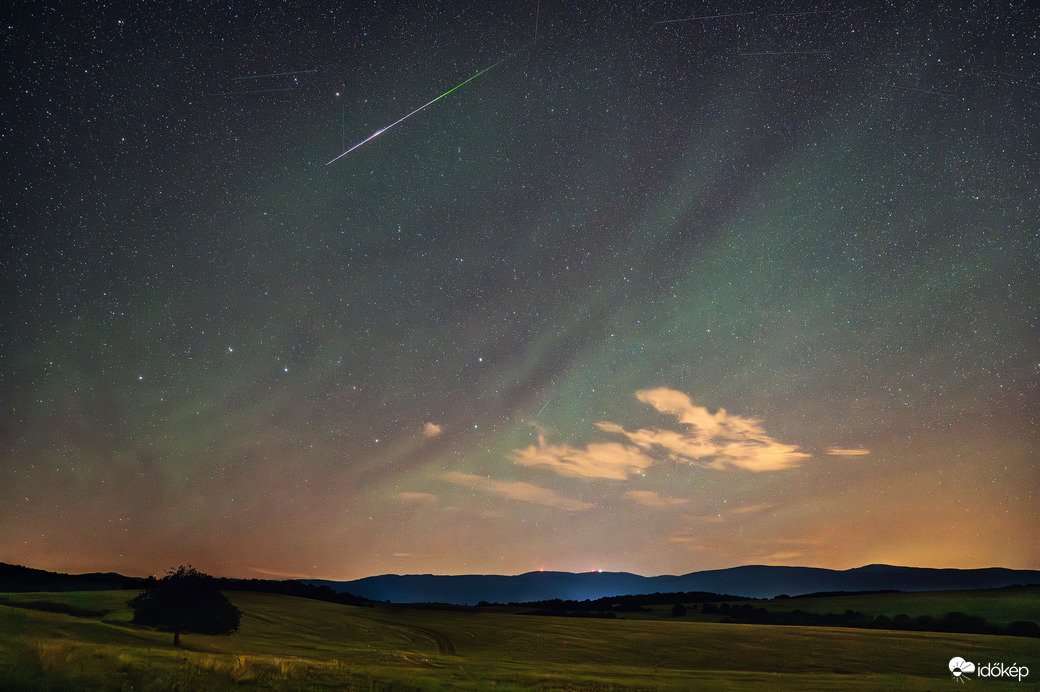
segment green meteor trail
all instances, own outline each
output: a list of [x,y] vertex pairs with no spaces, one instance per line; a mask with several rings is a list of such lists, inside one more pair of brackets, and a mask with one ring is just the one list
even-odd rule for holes
[[463,86],[473,80],[496,67],[516,53],[513,53],[502,58],[497,62],[473,75],[454,87],[421,106],[389,125],[375,132],[342,153],[325,164],[326,166],[330,165],[374,138],[397,125]]

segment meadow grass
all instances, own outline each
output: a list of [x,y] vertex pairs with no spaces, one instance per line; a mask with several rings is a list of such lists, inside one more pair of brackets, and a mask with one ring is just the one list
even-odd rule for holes
[[823,597],[797,597],[766,602],[746,601],[752,605],[771,610],[789,611],[797,609],[814,613],[843,613],[847,610],[858,611],[873,617],[880,615],[891,617],[902,614],[912,617],[931,616],[939,619],[949,612],[958,612],[983,618],[990,624],[1004,625],[1016,621],[1040,622],[1040,586],[1024,586],[1001,589],[912,593],[853,594]]
[[[611,620],[535,617],[496,612],[425,610],[385,605],[363,608],[270,594],[228,592],[229,599],[244,612],[239,632],[224,636],[182,634],[183,649],[172,647],[172,634],[131,625],[126,601],[137,592],[79,592],[0,595],[0,689],[29,690],[107,689],[126,690],[339,689],[463,690],[794,689],[933,689],[953,683],[946,664],[955,654],[974,661],[1000,661],[1030,666],[1032,682],[1040,678],[1040,640],[1027,638],[814,627],[726,624],[693,621]],[[11,605],[47,602],[105,614],[97,618]],[[1019,684],[986,681],[987,690]]]
[[[859,594],[796,597],[770,600],[745,600],[737,599],[726,601],[732,605],[747,605],[772,611],[787,612],[798,610],[815,614],[844,613],[848,610],[860,612],[872,618],[879,615],[891,618],[901,614],[911,617],[929,616],[939,619],[952,611],[983,618],[990,624],[1003,626],[1015,621],[1040,622],[1040,586],[1022,586],[1008,588],[965,591]],[[673,603],[647,606],[644,612],[628,612],[618,614],[626,619],[659,620],[674,620],[672,609]],[[724,613],[702,614],[702,604],[687,604],[688,612],[682,619],[709,622],[719,622],[728,616]],[[511,612],[522,612],[531,608],[510,608]]]

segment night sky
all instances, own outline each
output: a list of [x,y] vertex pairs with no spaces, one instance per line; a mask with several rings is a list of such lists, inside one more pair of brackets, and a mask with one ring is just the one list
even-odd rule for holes
[[[379,573],[520,573],[540,569],[671,574],[746,564],[1040,568],[1040,6],[1033,3],[592,2],[17,2],[3,17],[0,394],[0,561],[56,570],[159,574],[181,563],[224,576],[356,578]],[[334,157],[472,77],[470,81],[328,165]]]

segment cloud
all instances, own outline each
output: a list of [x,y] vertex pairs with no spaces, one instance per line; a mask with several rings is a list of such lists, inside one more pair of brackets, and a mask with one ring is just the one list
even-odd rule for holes
[[629,431],[614,423],[601,423],[597,426],[604,431],[623,435],[642,450],[661,450],[676,462],[696,463],[704,467],[720,469],[730,466],[757,472],[780,470],[796,466],[811,455],[799,451],[797,445],[784,444],[771,438],[757,420],[729,414],[722,407],[712,415],[706,408],[696,405],[682,392],[664,388],[637,391],[636,397],[662,413],[674,416],[686,428],[681,431],[655,428]]
[[453,484],[479,490],[483,492],[500,495],[513,499],[571,511],[577,511],[593,508],[593,504],[562,496],[551,490],[525,482],[515,481],[500,481],[476,475],[455,471],[448,471],[437,475],[440,479]]
[[702,536],[688,533],[673,534],[668,540],[671,542],[682,544],[691,550],[706,551],[716,550],[718,546],[712,541]]
[[312,578],[313,575],[295,572],[289,572],[277,571],[256,567],[248,567],[253,571],[268,577],[278,577],[284,579],[305,579]]
[[681,518],[685,521],[697,523],[720,524],[724,523],[728,520],[720,514],[712,515],[696,515],[682,514]]
[[633,490],[625,493],[625,497],[645,506],[652,507],[667,507],[686,503],[687,499],[662,497],[653,491],[645,491]]
[[512,457],[515,462],[527,466],[539,466],[546,467],[563,476],[601,478],[624,480],[630,476],[639,475],[654,463],[653,459],[643,454],[636,448],[618,443],[601,443],[591,444],[582,449],[563,445],[553,445],[546,442],[544,435],[538,434],[538,444],[513,452]]
[[801,546],[817,546],[824,545],[830,540],[827,533],[817,533],[819,534],[793,537],[785,537],[781,536],[770,539],[772,543],[784,545]]
[[721,524],[729,522],[732,517],[740,517],[759,513],[771,509],[776,508],[778,505],[774,503],[762,503],[764,504],[751,505],[730,509],[724,512],[711,515],[698,515],[682,514],[681,518],[686,521],[704,524],[704,523]]
[[443,430],[442,426],[436,424],[431,422],[425,422],[423,429],[423,435],[427,438],[431,438],[439,436]]
[[798,446],[777,441],[768,435],[757,420],[730,414],[721,408],[714,413],[694,404],[686,394],[666,387],[636,391],[637,398],[662,413],[674,416],[683,429],[642,428],[632,431],[614,422],[600,422],[595,425],[602,432],[623,436],[628,443],[606,442],[591,443],[582,448],[548,443],[540,432],[537,444],[513,451],[511,457],[519,465],[547,468],[564,476],[622,480],[645,473],[646,469],[665,460],[699,465],[704,468],[721,469],[732,467],[758,472],[782,470],[797,466],[812,455],[800,451]]
[[743,515],[755,513],[763,511],[777,507],[777,505],[773,503],[766,503],[762,504],[741,507],[731,510],[729,514],[736,515]]
[[406,503],[415,504],[434,504],[438,502],[438,497],[431,493],[423,492],[401,491],[394,495],[395,499]]
[[832,448],[826,449],[826,454],[840,456],[858,456],[870,454],[869,450],[864,449]]
[[763,560],[775,560],[788,561],[805,556],[807,551],[786,551],[784,552],[776,552],[763,556]]

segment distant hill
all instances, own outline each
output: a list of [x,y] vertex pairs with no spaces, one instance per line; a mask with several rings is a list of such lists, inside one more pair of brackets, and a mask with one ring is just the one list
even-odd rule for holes
[[[532,572],[514,576],[492,575],[382,575],[350,581],[309,580],[282,581],[218,579],[219,589],[274,592],[340,602],[360,604],[366,599],[402,603],[438,603],[475,606],[482,601],[490,603],[528,603],[556,599],[580,601],[626,595],[701,592],[735,595],[752,598],[771,598],[784,593],[791,596],[824,592],[905,591],[936,591],[985,589],[1016,585],[1040,585],[1040,571],[993,568],[968,570],[919,568],[882,565],[871,565],[842,571],[808,567],[746,566],[686,574],[649,577],[623,572]],[[0,592],[103,590],[145,588],[145,580],[112,573],[64,574],[0,563]]]
[[557,598],[577,601],[621,595],[695,591],[736,594],[753,598],[771,598],[781,594],[796,595],[823,592],[972,590],[1003,587],[1018,584],[1040,584],[1040,571],[993,568],[967,570],[919,568],[882,565],[870,565],[847,570],[773,566],[747,566],[690,573],[685,575],[646,577],[624,572],[569,573],[565,572],[534,572],[513,576],[489,575],[382,575],[350,581],[304,580],[308,584],[324,586],[374,600],[401,603],[442,603],[474,606],[482,601],[493,603],[526,603]]
[[[74,575],[52,572],[4,563],[0,563],[0,593],[29,592],[98,591],[148,588],[153,583],[152,578],[127,577],[114,573],[93,573]],[[241,591],[279,594],[358,606],[367,605],[367,600],[353,595],[342,589],[335,591],[327,587],[298,580],[272,580],[217,578],[210,577],[214,586],[223,591]]]
[[114,573],[91,573],[74,575],[52,572],[4,563],[0,563],[0,592],[55,591],[96,591],[140,588],[140,584],[143,580],[139,578],[127,577]]

